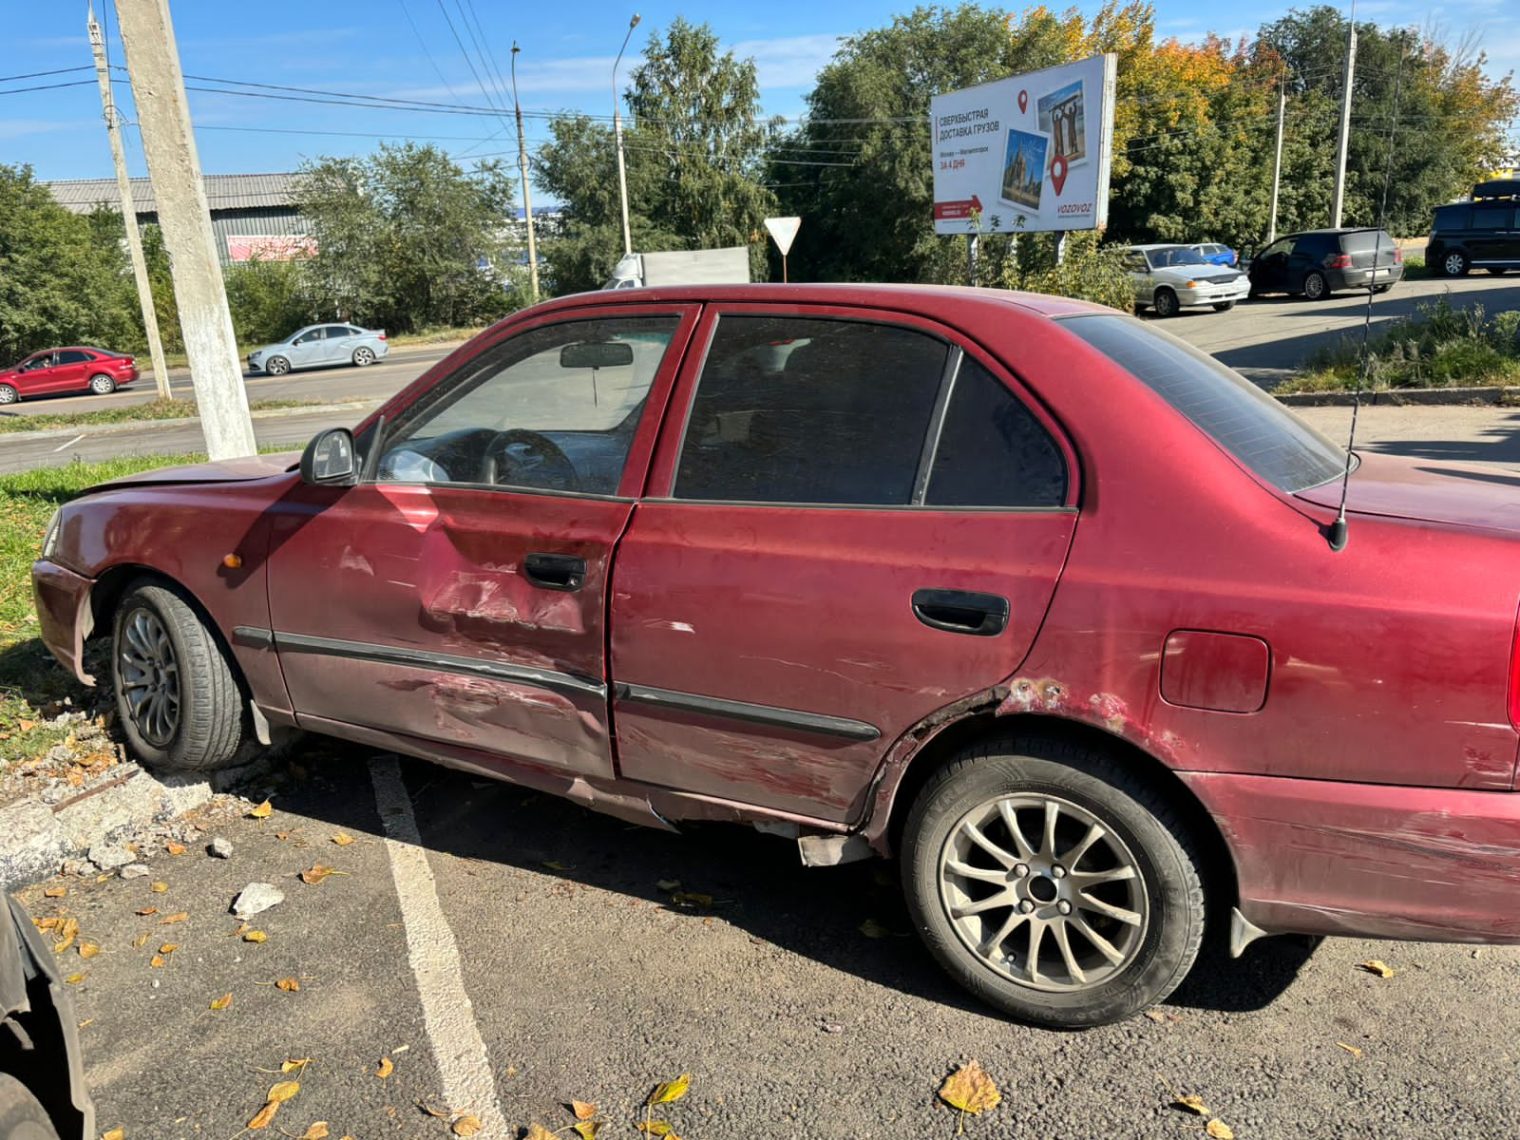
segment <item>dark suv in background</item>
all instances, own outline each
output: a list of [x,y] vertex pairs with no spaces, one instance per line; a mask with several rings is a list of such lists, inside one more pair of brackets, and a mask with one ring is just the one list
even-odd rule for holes
[[1497,180],[1475,185],[1471,201],[1455,203],[1436,208],[1426,255],[1427,264],[1435,273],[1446,276],[1463,276],[1472,268],[1484,268],[1496,275],[1520,268],[1520,180]]
[[1372,282],[1376,292],[1386,292],[1404,275],[1403,257],[1393,238],[1384,230],[1373,228],[1348,228],[1308,231],[1284,236],[1266,247],[1251,259],[1248,271],[1252,297],[1267,293],[1301,294],[1312,301],[1326,298],[1336,291],[1363,290]]

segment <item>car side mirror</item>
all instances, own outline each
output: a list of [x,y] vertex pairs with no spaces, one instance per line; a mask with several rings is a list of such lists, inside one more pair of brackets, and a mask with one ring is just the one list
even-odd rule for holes
[[350,486],[357,480],[358,466],[354,436],[348,428],[340,427],[326,429],[318,433],[305,448],[300,463],[300,474],[303,482],[316,485]]

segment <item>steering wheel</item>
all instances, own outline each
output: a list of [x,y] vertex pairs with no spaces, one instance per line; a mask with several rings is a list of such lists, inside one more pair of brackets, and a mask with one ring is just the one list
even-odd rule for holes
[[572,491],[579,491],[579,480],[575,467],[561,448],[546,436],[530,430],[515,429],[498,433],[488,444],[485,453],[481,481],[488,484],[525,486],[538,489]]

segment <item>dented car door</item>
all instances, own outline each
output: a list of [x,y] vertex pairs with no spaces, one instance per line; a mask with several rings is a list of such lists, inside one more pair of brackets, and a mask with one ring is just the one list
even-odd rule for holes
[[604,618],[611,557],[641,487],[659,415],[695,316],[695,306],[597,311],[595,319],[556,318],[506,330],[381,426],[359,441],[368,461],[360,484],[346,488],[300,486],[275,512],[269,568],[272,636],[295,712],[302,725],[320,731],[355,725],[374,734],[439,742],[489,765],[491,753],[582,775],[611,776]]

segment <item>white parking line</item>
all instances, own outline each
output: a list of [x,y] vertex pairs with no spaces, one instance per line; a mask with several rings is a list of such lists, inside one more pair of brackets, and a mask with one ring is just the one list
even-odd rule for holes
[[53,453],[59,452],[69,447],[85,438],[85,434],[81,434],[56,448],[52,449]]
[[444,915],[410,801],[395,756],[380,756],[371,761],[371,775],[408,944],[409,962],[416,979],[426,1027],[440,1073],[443,1099],[454,1112],[472,1112],[482,1121],[482,1137],[504,1138],[510,1135],[497,1095],[489,1059],[463,980],[458,949]]

